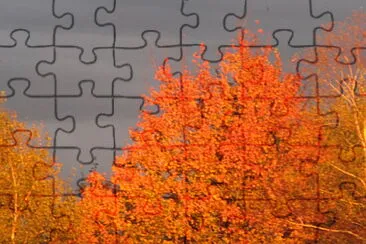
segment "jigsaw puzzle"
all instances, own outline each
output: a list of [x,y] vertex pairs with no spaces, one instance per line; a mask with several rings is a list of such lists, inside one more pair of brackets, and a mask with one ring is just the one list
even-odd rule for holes
[[[365,0],[334,1],[320,0],[83,0],[1,0],[0,8],[0,106],[16,112],[21,123],[15,123],[0,110],[0,146],[1,174],[15,165],[6,163],[20,150],[26,150],[34,161],[18,161],[31,165],[29,184],[42,185],[45,193],[28,190],[16,200],[14,195],[7,187],[0,190],[0,222],[9,221],[6,214],[26,211],[38,213],[37,204],[42,205],[43,211],[53,217],[46,231],[29,237],[14,226],[8,229],[14,244],[17,236],[46,242],[70,240],[64,235],[72,226],[75,218],[69,210],[76,199],[83,197],[94,198],[102,207],[94,209],[96,222],[115,221],[96,230],[109,238],[105,243],[124,243],[134,238],[142,242],[147,241],[130,233],[128,227],[143,223],[142,219],[131,217],[133,212],[141,209],[141,215],[148,219],[158,216],[173,221],[164,211],[164,205],[185,203],[186,212],[173,215],[183,224],[186,219],[191,232],[175,229],[180,236],[175,239],[165,232],[157,229],[144,229],[147,236],[155,231],[167,241],[179,243],[189,243],[188,237],[207,230],[203,209],[223,211],[227,216],[216,216],[222,226],[239,235],[238,229],[229,226],[236,219],[246,233],[252,233],[257,223],[248,217],[245,221],[243,216],[259,214],[264,222],[274,217],[273,229],[284,231],[281,237],[272,236],[259,241],[267,242],[300,238],[307,243],[347,242],[352,243],[366,243],[366,163],[366,16],[362,9],[366,6]],[[218,134],[220,145],[214,155],[220,162],[229,159],[248,163],[244,171],[236,174],[225,168],[227,174],[243,180],[240,187],[228,179],[210,179],[212,184],[205,190],[191,183],[200,178],[198,172],[170,172],[168,166],[164,164],[166,179],[173,176],[191,186],[194,191],[181,196],[166,185],[163,204],[154,194],[152,174],[140,164],[136,166],[119,162],[131,158],[138,161],[143,152],[151,149],[151,165],[163,165],[159,160],[170,160],[183,163],[182,154],[187,161],[196,159],[202,154],[198,146],[188,144],[184,133],[195,133],[204,125],[206,108],[216,109],[221,100],[211,101],[215,94],[224,90],[220,85],[221,64],[226,53],[241,51],[244,47],[254,53],[261,50],[271,50],[280,53],[284,71],[294,73],[301,79],[300,92],[294,97],[282,99],[278,104],[273,97],[262,94],[246,98],[263,107],[251,111],[242,104],[235,105],[235,117],[246,109],[254,116],[271,116],[282,123],[275,131],[257,130],[261,122],[254,122],[243,132],[230,132],[231,141],[227,142],[225,136]],[[218,80],[206,85],[210,92],[205,96],[191,91],[194,100],[183,108],[189,110],[191,105],[197,103],[201,114],[199,120],[190,123],[179,140],[182,144],[165,145],[167,139],[152,128],[138,128],[148,116],[164,116],[164,109],[145,96],[150,94],[151,88],[158,89],[161,83],[154,73],[161,67],[172,72],[171,82],[179,80],[183,92],[184,70],[194,71],[193,55],[200,64],[208,64]],[[247,168],[255,168],[262,176],[270,172],[260,162],[272,149],[276,149],[277,164],[273,166],[287,179],[281,180],[272,179],[272,189],[266,190],[256,181],[258,176]],[[299,102],[318,125],[287,124],[280,119],[288,116],[293,102]],[[213,205],[217,192],[227,192],[230,185],[241,191],[236,197],[225,195],[220,201],[230,204],[230,212]],[[106,172],[105,184],[88,188],[87,176],[96,172]],[[57,165],[48,162],[62,163],[60,177],[65,179],[75,172],[71,180],[71,189],[63,189],[53,169]],[[117,219],[119,206],[116,195],[127,197],[127,191],[133,195],[122,208],[126,211],[123,221]],[[160,101],[186,101],[192,98],[180,95],[162,97]],[[223,156],[228,150],[245,147],[243,155]],[[44,124],[44,132],[38,132],[30,125],[39,123]],[[291,167],[279,167],[278,162],[290,158]],[[108,182],[112,168],[120,174]],[[125,190],[115,183],[118,179],[128,185]],[[15,190],[18,183],[4,176]],[[49,162],[40,161],[41,155],[49,155]],[[136,169],[143,171],[146,177],[136,176]],[[222,115],[218,109],[216,115],[225,121],[227,114]],[[140,184],[136,189],[129,185],[134,180]],[[47,144],[42,144],[39,139],[48,137]],[[231,84],[238,84],[234,77],[230,77]],[[221,238],[222,243],[231,243],[229,239]],[[287,188],[295,189],[290,197]],[[257,160],[247,159],[256,154]],[[152,155],[163,157],[156,161]],[[25,202],[17,206],[19,199]],[[209,150],[208,145],[199,145]]]

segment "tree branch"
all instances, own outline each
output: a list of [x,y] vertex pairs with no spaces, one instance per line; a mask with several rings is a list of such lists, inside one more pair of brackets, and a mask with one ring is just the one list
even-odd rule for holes
[[296,223],[291,221],[287,221],[291,224],[292,224],[308,228],[311,228],[324,231],[338,233],[342,233],[351,235],[356,238],[363,241],[366,241],[366,238],[363,237],[357,234],[350,231],[344,230],[339,230],[326,228],[313,225],[309,224],[300,223]]

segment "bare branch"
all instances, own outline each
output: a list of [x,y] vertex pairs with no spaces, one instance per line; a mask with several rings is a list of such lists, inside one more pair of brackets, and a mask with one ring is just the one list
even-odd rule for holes
[[366,238],[363,237],[353,232],[345,230],[339,230],[326,228],[313,225],[309,224],[300,223],[296,223],[291,221],[287,221],[291,224],[298,225],[296,226],[301,226],[307,228],[311,228],[320,230],[330,232],[338,233],[342,233],[351,235],[356,238],[363,241],[366,241]]

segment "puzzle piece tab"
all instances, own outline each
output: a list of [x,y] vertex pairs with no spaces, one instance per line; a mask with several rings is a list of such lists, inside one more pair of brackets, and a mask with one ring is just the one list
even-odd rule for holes
[[[136,124],[137,120],[143,100],[141,99],[117,98],[113,98],[113,108],[110,113],[106,113],[107,111],[99,117],[98,123],[102,126],[109,126],[113,127],[114,136],[113,137],[116,150],[121,150],[127,143],[131,143],[129,136],[127,127],[128,129]],[[129,138],[129,141],[122,141],[121,138]]]
[[159,87],[160,83],[154,79],[157,69],[163,65],[166,58],[172,56],[178,56],[180,52],[180,49],[176,47],[159,47],[152,44],[157,42],[159,37],[156,33],[144,33],[141,38],[146,42],[143,46],[136,48],[115,48],[115,56],[117,67],[130,65],[132,73],[130,80],[123,82],[114,83],[114,95],[118,96],[131,97],[139,96],[142,94],[147,94],[152,86],[156,89]]
[[55,25],[68,26],[72,23],[70,18],[65,24],[64,16],[56,16],[53,8],[56,0],[2,0],[0,3],[0,28],[1,32],[0,37],[0,45],[12,45],[10,34],[15,30],[21,29],[29,33],[30,37],[29,42],[27,39],[27,44],[34,46],[50,46],[54,44],[54,40],[53,36]]
[[[314,41],[315,30],[322,28],[329,29],[332,25],[330,12],[319,15],[314,15],[312,8],[312,0],[275,0],[271,1],[265,0],[246,0],[246,11],[244,19],[245,23],[244,27],[252,31],[255,30],[259,30],[257,34],[259,41],[254,43],[252,39],[248,39],[252,45],[274,45],[273,38],[273,34],[282,31],[290,32],[292,34],[289,43],[294,46],[310,46],[315,44]],[[320,27],[323,25],[327,25],[324,27]]]
[[[131,70],[128,64],[117,66],[114,63],[113,49],[103,49],[95,50],[95,52],[97,59],[90,63],[86,63],[80,62],[79,58],[80,50],[76,48],[56,48],[55,55],[52,61],[41,61],[36,69],[45,77],[54,76],[57,82],[57,95],[75,95],[80,93],[77,88],[81,81],[90,81],[94,82],[95,89],[93,91],[95,96],[111,96],[113,86],[120,82],[123,83],[131,78]],[[65,73],[65,69],[69,71]]]
[[[60,208],[61,202],[61,198],[59,190],[60,182],[56,175],[58,166],[47,153],[47,149],[38,145],[34,146],[30,145],[30,141],[42,141],[38,129],[28,128],[17,128],[23,126],[14,121],[14,124],[10,124],[11,129],[8,124],[4,129],[10,129],[12,133],[12,140],[8,140],[4,143],[3,138],[4,134],[0,133],[0,158],[1,162],[0,173],[2,187],[0,189],[0,198],[1,220],[21,226],[17,230],[17,241],[22,240],[38,242],[42,238],[48,237],[54,241],[60,231],[68,231],[71,223],[70,215],[64,213],[69,210]],[[19,225],[12,217],[15,208],[19,217],[25,220],[24,224]],[[10,235],[3,231],[0,237],[1,242],[8,242]],[[66,197],[62,198],[64,204]]]
[[[354,92],[353,87],[349,87],[353,81],[360,79],[357,75],[357,70],[366,61],[366,50],[358,50],[358,53],[356,57],[357,62],[353,63],[351,60],[345,64],[339,63],[337,60],[339,53],[339,49],[335,47],[334,48],[326,47],[318,47],[316,50],[316,54],[315,59],[312,60],[304,59],[299,62],[299,69],[300,75],[306,79],[314,79],[317,84],[317,96],[323,98],[337,98],[344,94],[346,95],[350,93]],[[365,85],[360,83],[359,85]]]
[[81,50],[80,57],[80,61],[87,62],[95,61],[97,58],[95,53],[95,49],[101,47],[111,47],[113,44],[113,30],[110,28],[103,28],[97,23],[95,18],[98,10],[105,7],[111,8],[113,5],[113,0],[96,0],[92,1],[88,0],[55,0],[55,13],[60,16],[67,16],[73,19],[71,26],[67,27],[60,26],[55,29],[55,42],[57,46],[70,47],[74,47]]
[[324,242],[360,243],[364,240],[365,235],[366,213],[366,190],[364,186],[357,186],[354,181],[342,181],[344,182],[339,182],[338,191],[332,196],[320,202],[320,207],[322,211],[326,210],[331,211],[335,214],[335,220],[332,225],[327,227],[333,230],[342,230],[337,232],[321,232],[319,236],[319,241]]
[[55,81],[50,77],[42,79],[39,73],[37,72],[36,67],[38,63],[45,59],[53,59],[53,49],[50,47],[32,47],[27,44],[30,37],[28,32],[23,31],[11,32],[11,37],[14,43],[13,45],[7,46],[0,46],[0,70],[1,74],[0,81],[0,90],[5,91],[7,96],[14,96],[14,91],[10,92],[9,87],[13,81],[21,80],[28,82],[30,86],[27,90],[27,94],[52,96],[54,93],[55,85]]
[[[165,65],[169,66],[173,74],[181,74],[186,70],[193,73],[197,70],[197,64],[196,64],[190,61],[197,58],[194,58],[195,53],[196,54],[202,58],[198,59],[198,63],[202,64],[203,60],[204,50],[205,47],[197,46],[184,46],[179,49],[181,50],[179,54],[180,55],[169,56],[165,63]],[[213,62],[209,64],[213,71],[219,67],[219,63],[218,63]]]
[[[56,145],[61,148],[68,149],[66,148],[79,150],[77,160],[82,163],[86,164],[94,162],[92,151],[98,149],[113,149],[113,141],[110,139],[113,138],[113,133],[112,128],[104,128],[98,124],[98,116],[105,111],[110,111],[112,105],[109,98],[100,98],[93,96],[95,87],[94,82],[86,81],[79,84],[80,92],[77,96],[62,97],[57,99],[57,108],[56,112],[57,116],[60,120],[71,119],[73,122],[73,128],[69,131],[61,129],[56,132]],[[94,120],[94,124],[90,122]],[[84,138],[88,138],[87,142]]]
[[180,29],[185,25],[190,23],[190,18],[193,16],[184,15],[181,11],[184,0],[178,0],[174,1],[168,0],[123,0],[114,0],[114,8],[101,8],[96,14],[97,23],[101,26],[113,27],[115,40],[113,47],[139,47],[144,45],[142,38],[142,34],[148,32],[153,32],[158,33],[159,37],[157,44],[161,46],[181,45],[181,36]]
[[355,62],[355,49],[366,48],[366,41],[365,37],[366,29],[366,17],[364,9],[366,6],[366,2],[363,0],[353,0],[347,1],[347,4],[341,4],[341,2],[332,2],[332,4],[326,0],[314,1],[314,12],[319,13],[327,11],[331,12],[335,20],[332,30],[327,31],[317,35],[317,45],[331,46],[339,48],[339,57],[337,57],[337,61],[345,63],[350,62]]
[[[51,138],[55,139],[55,133],[59,128],[70,129],[73,127],[72,123],[61,121],[57,119],[55,110],[56,102],[54,97],[33,97],[27,95],[27,91],[30,86],[30,82],[19,81],[15,81],[11,83],[11,89],[14,91],[13,96],[7,99],[7,108],[12,110],[17,111],[17,117],[22,121],[26,121],[29,126],[33,123],[36,124],[43,124],[47,132]],[[35,146],[39,145],[37,141],[30,140],[30,145]],[[53,142],[50,146],[51,147],[55,146]]]
[[[183,30],[183,44],[193,45],[191,44],[199,45],[204,42],[206,49],[203,54],[203,59],[214,61],[222,59],[222,54],[219,50],[221,46],[230,46],[238,34],[241,26],[236,18],[242,18],[246,12],[245,0],[226,0],[225,2],[218,0],[189,0],[184,2],[183,11],[183,15],[194,15],[197,20],[196,26],[186,26]],[[210,8],[210,12],[206,10]]]
[[82,187],[79,183],[80,179],[87,177],[89,173],[95,170],[106,173],[109,175],[111,170],[111,166],[114,160],[114,151],[111,149],[102,150],[104,149],[92,149],[90,153],[91,153],[93,160],[89,162],[81,162],[77,159],[81,157],[81,150],[78,148],[62,148],[58,147],[60,148],[56,148],[55,157],[58,162],[64,162],[60,171],[60,176],[67,180],[71,187],[74,194],[79,194]]

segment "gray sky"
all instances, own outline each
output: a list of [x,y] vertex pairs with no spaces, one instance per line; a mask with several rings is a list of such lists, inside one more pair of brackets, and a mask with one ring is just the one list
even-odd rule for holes
[[[270,34],[279,29],[291,29],[294,34],[290,47],[287,43],[291,35],[289,31],[277,33],[280,51],[284,61],[288,61],[292,54],[301,50],[303,45],[313,45],[313,29],[331,21],[329,13],[319,18],[311,17],[309,0],[214,0],[184,0],[183,15],[180,10],[183,1],[177,0],[85,0],[55,0],[54,9],[52,0],[0,0],[0,89],[12,95],[5,106],[18,112],[20,119],[29,122],[42,121],[51,135],[56,136],[56,156],[64,165],[63,176],[67,175],[72,167],[79,168],[81,162],[97,162],[99,171],[109,171],[113,158],[113,146],[120,148],[128,143],[128,127],[133,127],[136,122],[141,100],[133,98],[148,91],[149,86],[157,87],[158,82],[153,79],[155,66],[161,64],[163,59],[167,57],[180,58],[180,40],[184,44],[195,44],[206,43],[208,48],[203,58],[214,61],[221,58],[217,48],[221,45],[230,45],[238,32],[226,32],[240,26],[253,30],[262,28],[266,34],[260,35],[262,44],[276,44]],[[365,6],[365,0],[313,0],[312,12],[314,16],[318,16],[329,10],[337,21],[351,15],[351,11]],[[182,48],[185,60],[191,60],[192,53],[198,50],[197,46]],[[90,165],[78,170],[78,176],[90,169]],[[174,69],[178,71],[181,63],[170,62]],[[285,62],[288,71],[294,71],[294,67]],[[142,39],[141,34],[148,29],[153,31],[144,34]],[[112,127],[101,128],[106,125],[114,125],[115,131]],[[64,97],[55,99],[55,93]],[[71,132],[55,131],[60,128]],[[97,148],[90,155],[89,150],[93,148]],[[29,31],[20,31],[12,32],[17,29],[23,29]],[[112,103],[114,103],[114,112],[112,115]],[[254,20],[261,20],[258,25]],[[112,95],[119,96],[113,100]],[[78,147],[81,151],[78,157]]]

